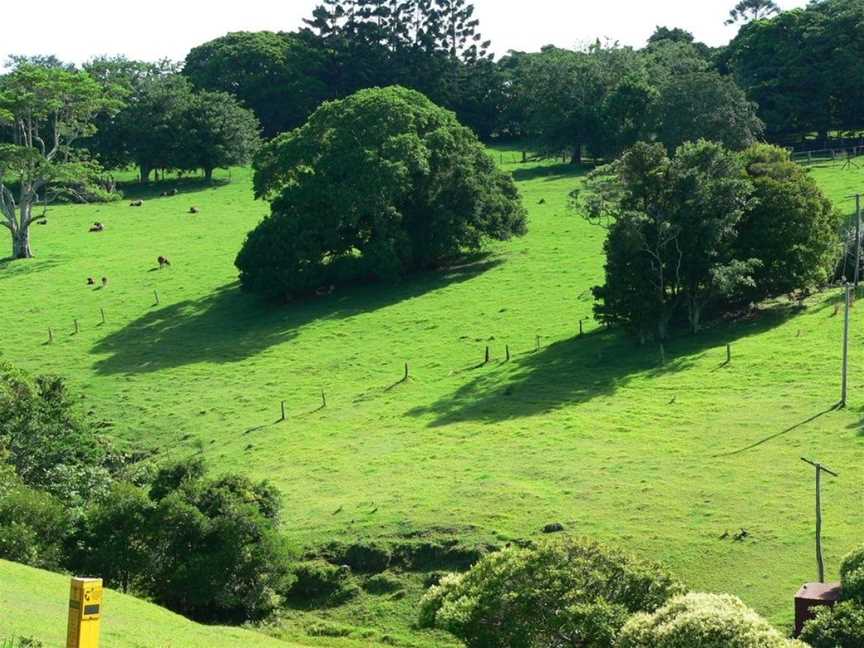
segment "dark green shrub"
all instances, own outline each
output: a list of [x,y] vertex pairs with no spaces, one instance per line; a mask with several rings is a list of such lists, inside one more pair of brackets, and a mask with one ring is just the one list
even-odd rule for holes
[[653,611],[684,589],[667,572],[656,564],[640,561],[624,553],[590,541],[561,540],[557,542],[547,542],[530,549],[509,548],[485,557],[464,575],[445,577],[425,595],[420,607],[420,625],[448,630],[464,641],[469,648],[510,648],[514,646],[535,647],[561,645],[607,648],[630,614],[640,611]]
[[841,564],[840,570],[840,574],[842,585],[842,594],[844,599],[857,601],[860,604],[864,604],[864,546],[861,546],[845,556]]
[[335,603],[344,601],[357,594],[358,588],[347,566],[337,566],[322,560],[314,560],[295,564],[292,569],[295,580],[288,593],[289,597],[299,602],[308,602],[313,601]]
[[864,648],[864,609],[854,602],[845,600],[832,608],[825,607],[817,611],[815,619],[806,623],[800,638],[813,648]]
[[420,93],[400,87],[366,89],[342,100],[324,103],[301,128],[278,136],[262,149],[255,161],[255,195],[271,200],[271,213],[248,236],[235,261],[243,288],[283,299],[313,293],[317,288],[347,282],[397,278],[421,270],[433,269],[465,251],[479,251],[487,239],[506,240],[526,232],[526,214],[513,178],[499,170],[473,132],[459,124],[454,114],[439,107]]
[[[652,614],[640,613],[633,616],[623,628],[616,644],[616,648],[778,648],[806,647],[799,642],[786,639],[764,619],[733,596],[697,593],[691,593],[684,596],[677,597]],[[852,648],[844,644],[842,648]]]
[[62,379],[52,376],[32,376],[0,361],[0,449],[5,450],[5,461],[13,467],[19,479],[27,486],[48,492],[70,506],[79,507],[105,493],[112,482],[106,466],[108,459],[108,448],[80,416]]
[[150,569],[154,504],[143,489],[129,484],[119,483],[114,486],[108,496],[96,504],[89,507],[78,523],[68,551],[68,566],[77,573],[98,574],[105,582],[106,586],[129,592],[136,584],[146,588]]
[[64,541],[70,530],[71,518],[63,504],[50,494],[19,485],[0,497],[0,558],[46,569],[59,569],[64,563]]

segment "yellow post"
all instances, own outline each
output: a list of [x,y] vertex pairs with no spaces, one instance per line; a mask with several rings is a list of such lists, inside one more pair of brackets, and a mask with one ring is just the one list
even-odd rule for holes
[[98,648],[99,641],[103,586],[101,579],[89,578],[72,578],[70,594],[67,633],[67,648]]

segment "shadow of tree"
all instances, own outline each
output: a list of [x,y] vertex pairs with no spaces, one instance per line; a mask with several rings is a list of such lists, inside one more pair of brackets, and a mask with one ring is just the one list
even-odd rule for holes
[[10,257],[0,259],[0,280],[5,279],[10,279],[51,269],[64,263],[64,259],[52,258],[46,258],[14,259]]
[[395,284],[374,284],[345,288],[344,296],[338,291],[333,295],[280,307],[242,291],[237,282],[223,286],[203,299],[183,301],[155,309],[95,343],[93,353],[107,356],[95,363],[95,370],[102,375],[145,373],[202,362],[228,363],[241,361],[254,356],[273,346],[293,339],[306,324],[329,319],[344,319],[363,314],[457,283],[469,280],[500,264],[500,260],[478,255],[464,263],[435,273],[425,273]]
[[549,180],[557,180],[563,178],[576,178],[585,176],[591,169],[585,166],[579,166],[568,163],[559,163],[555,164],[539,164],[534,166],[515,169],[512,173],[515,180],[521,182],[534,180],[542,178]]
[[597,330],[585,335],[561,341],[497,367],[463,385],[454,393],[428,406],[415,408],[406,413],[411,416],[435,416],[429,427],[468,421],[497,422],[549,412],[561,407],[584,403],[598,397],[611,394],[628,383],[636,375],[658,376],[681,371],[690,367],[706,350],[721,347],[738,339],[758,334],[779,325],[800,310],[793,306],[777,306],[763,312],[754,320],[723,324],[694,336],[678,338],[665,345],[666,363],[661,363],[660,349],[655,345],[639,346],[630,338],[618,331]]
[[176,189],[178,193],[177,197],[181,197],[185,194],[197,193],[222,187],[231,183],[230,178],[218,178],[208,182],[202,177],[186,177],[174,179],[168,179],[142,184],[136,181],[129,181],[118,183],[118,187],[123,193],[124,200],[135,200],[139,199],[146,200],[160,198],[161,194]]

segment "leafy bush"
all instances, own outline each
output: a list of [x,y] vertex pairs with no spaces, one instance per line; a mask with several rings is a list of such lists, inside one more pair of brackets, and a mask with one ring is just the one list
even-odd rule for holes
[[11,465],[22,482],[28,486],[48,492],[70,506],[80,506],[104,493],[112,480],[106,465],[109,457],[106,445],[79,416],[62,379],[52,376],[32,376],[0,361],[0,451],[5,450],[5,460]]
[[629,615],[638,611],[653,611],[684,589],[667,572],[655,564],[641,561],[621,552],[590,541],[563,540],[544,543],[532,549],[507,549],[484,558],[464,575],[446,577],[425,595],[420,607],[420,621],[422,625],[448,630],[463,640],[468,647],[503,648],[514,646],[536,647],[553,645],[608,646]]
[[270,491],[266,484],[256,484],[245,478],[237,476],[226,479],[184,481],[179,489],[169,494],[155,505],[150,526],[150,573],[146,592],[155,602],[198,620],[239,622],[264,618],[274,611],[291,584],[290,555],[285,541],[278,531],[278,521],[272,517],[273,503],[247,499],[246,494]]
[[125,592],[136,586],[147,587],[150,569],[153,515],[154,505],[143,489],[124,483],[117,483],[105,499],[88,508],[76,526],[76,530],[68,551],[68,563],[72,570],[80,573],[99,574],[108,585]]
[[479,250],[486,239],[505,240],[525,232],[525,213],[513,178],[499,170],[473,132],[460,125],[453,114],[433,104],[422,94],[399,87],[365,89],[343,100],[324,103],[301,128],[279,136],[264,147],[255,160],[255,192],[271,201],[271,215],[250,233],[236,259],[243,288],[280,298],[308,294],[321,287],[346,282],[396,278],[419,270],[432,269],[465,250]]
[[71,521],[64,505],[50,494],[19,485],[0,497],[0,557],[9,560],[45,569],[57,569],[64,564],[64,540],[69,531]]
[[800,639],[814,648],[851,648],[864,646],[864,609],[852,601],[843,601],[832,608],[826,606],[816,611],[816,617],[805,624]]
[[864,546],[861,546],[847,554],[842,561],[840,569],[840,574],[842,585],[842,594],[844,598],[854,600],[860,604],[864,604]]
[[319,601],[331,603],[338,603],[350,598],[357,593],[358,589],[347,566],[337,566],[322,560],[314,560],[295,564],[292,570],[295,580],[289,592],[289,596],[296,599]]
[[784,638],[766,621],[734,596],[698,593],[691,593],[674,599],[652,614],[642,613],[633,616],[623,628],[616,644],[616,648],[740,648],[790,648],[798,646],[804,648],[804,644]]

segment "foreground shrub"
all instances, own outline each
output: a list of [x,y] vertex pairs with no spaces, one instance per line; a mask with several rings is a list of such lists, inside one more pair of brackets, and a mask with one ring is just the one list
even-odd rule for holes
[[112,479],[106,466],[109,457],[106,446],[79,415],[63,380],[52,376],[32,376],[0,361],[0,459],[11,465],[21,482],[30,487],[49,492],[68,505],[77,507],[105,492]]
[[840,570],[840,574],[842,585],[842,595],[844,599],[857,601],[860,604],[864,604],[864,546],[861,546],[845,556],[841,564]]
[[784,638],[765,620],[734,596],[697,593],[692,593],[674,599],[652,614],[641,613],[634,616],[624,627],[615,646],[621,648],[786,648],[799,647],[804,648],[804,644]]
[[565,540],[545,543],[530,549],[508,549],[485,557],[464,575],[445,577],[425,595],[420,607],[420,625],[448,630],[463,640],[469,648],[546,647],[556,645],[595,647],[609,647],[630,614],[640,611],[653,611],[684,590],[667,572],[656,564],[640,561],[624,553],[593,542]]
[[45,569],[57,569],[64,564],[64,540],[69,531],[70,517],[62,503],[47,493],[19,485],[0,496],[0,558]]
[[800,638],[813,648],[854,648],[864,646],[864,609],[850,601],[844,601],[831,608],[825,607],[817,611],[815,619],[806,623]]
[[418,92],[398,87],[365,89],[343,100],[324,103],[303,127],[278,137],[262,149],[255,162],[255,195],[272,200],[271,215],[250,233],[235,261],[244,288],[276,297],[290,298],[344,282],[397,278],[419,270],[432,269],[461,252],[478,250],[486,239],[505,240],[525,232],[525,213],[513,178],[500,171],[472,131],[460,125],[453,114],[439,107]]

